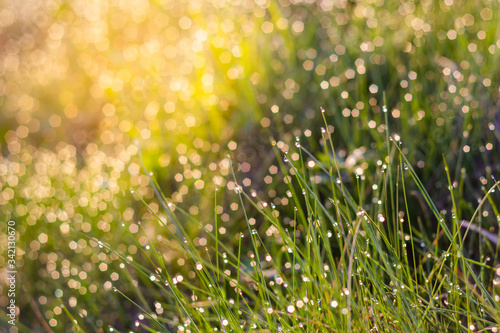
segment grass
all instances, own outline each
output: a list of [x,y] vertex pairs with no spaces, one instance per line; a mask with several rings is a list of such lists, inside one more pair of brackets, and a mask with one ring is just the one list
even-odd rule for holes
[[[319,331],[345,332],[374,330],[379,332],[480,331],[497,331],[498,318],[497,274],[491,259],[478,261],[465,255],[470,249],[464,245],[481,236],[477,234],[465,236],[455,214],[456,206],[450,207],[453,218],[446,220],[438,210],[402,151],[403,145],[390,138],[385,142],[392,158],[370,175],[356,176],[358,192],[353,194],[345,187],[337,159],[323,164],[297,140],[293,151],[274,150],[281,161],[279,181],[289,194],[290,204],[281,208],[245,191],[237,182],[237,174],[233,172],[235,188],[225,195],[238,204],[245,217],[232,227],[228,237],[218,230],[218,214],[207,220],[194,217],[176,205],[165,203],[165,217],[161,217],[150,207],[155,220],[165,226],[158,233],[170,233],[170,238],[186,256],[186,267],[196,275],[188,280],[173,270],[151,241],[144,252],[149,261],[148,268],[136,263],[129,263],[145,278],[153,281],[153,288],[163,295],[160,299],[154,297],[156,310],[145,310],[146,304],[136,304],[143,314],[136,326],[149,327],[153,330],[202,332],[209,331]],[[418,187],[435,228],[426,232],[415,227],[409,216],[408,181]],[[209,244],[205,246],[195,245],[182,226],[194,228],[198,224]],[[492,183],[470,219],[475,221],[488,199],[494,205],[493,193],[500,183]],[[328,133],[323,133],[325,151],[335,152]],[[238,247],[228,248],[226,238],[237,238]],[[461,196],[454,188],[450,193],[453,203]],[[118,288],[114,290],[130,301],[129,297]],[[294,162],[290,156],[297,152],[300,157]],[[379,181],[367,184],[366,176]],[[478,241],[488,247],[488,241],[483,238]],[[316,182],[318,174],[326,177]],[[307,157],[315,163],[304,163]],[[216,228],[207,230],[207,224]],[[115,253],[124,259],[124,254]]]
[[[499,45],[498,2],[432,1],[411,2],[387,1],[328,2],[280,1],[205,2],[106,2],[80,4],[74,1],[34,5],[28,12],[14,2],[1,10],[0,38],[6,47],[0,55],[0,220],[16,220],[18,243],[20,332],[56,331],[279,331],[495,331],[498,324],[498,185],[498,51]],[[2,292],[0,306],[6,306],[8,299]],[[5,250],[1,231],[0,252]]]

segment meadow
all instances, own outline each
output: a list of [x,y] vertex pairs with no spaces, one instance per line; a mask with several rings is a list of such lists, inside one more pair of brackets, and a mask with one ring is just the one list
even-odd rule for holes
[[[3,1],[0,10],[0,302],[0,332],[498,332],[500,325],[499,188],[500,88],[500,1],[286,0],[203,0],[109,1],[53,0],[49,1]],[[16,325],[9,324],[9,229],[15,224]]]

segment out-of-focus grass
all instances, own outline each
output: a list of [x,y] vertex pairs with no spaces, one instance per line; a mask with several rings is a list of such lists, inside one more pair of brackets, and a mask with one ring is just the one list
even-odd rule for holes
[[[291,151],[296,136],[325,166],[337,158],[346,187],[354,190],[355,201],[390,202],[380,213],[395,220],[401,212],[393,192],[398,170],[392,170],[392,186],[367,172],[388,164],[397,150],[387,143],[386,133],[403,142],[402,149],[431,194],[440,213],[451,223],[451,202],[442,154],[448,162],[453,186],[459,193],[454,212],[456,219],[469,219],[498,165],[497,128],[499,55],[498,2],[434,1],[413,2],[379,1],[279,1],[214,1],[85,1],[3,2],[0,11],[0,106],[0,187],[0,220],[16,219],[19,233],[19,277],[24,293],[18,297],[22,322],[30,332],[41,325],[30,300],[35,301],[44,320],[57,332],[72,326],[53,291],[63,290],[62,300],[84,328],[91,331],[119,322],[125,329],[136,317],[136,308],[110,291],[111,286],[125,280],[122,291],[145,306],[163,297],[163,291],[148,287],[135,272],[122,267],[120,259],[77,232],[99,240],[142,263],[141,249],[149,243],[145,235],[155,238],[157,249],[175,272],[193,273],[180,249],[171,246],[161,226],[148,222],[143,235],[139,222],[153,219],[129,193],[131,187],[149,203],[155,198],[141,163],[157,177],[168,200],[192,213],[201,224],[231,234],[242,223],[241,203],[228,200],[234,187],[225,153],[230,152],[236,170],[244,175],[241,185],[269,198],[278,207],[292,205],[277,177],[279,165],[267,143],[270,135],[279,149]],[[408,182],[408,208],[425,254],[439,231],[414,183]],[[478,215],[486,229],[497,225],[497,206],[490,204]],[[481,261],[496,251],[471,243],[469,256]],[[187,230],[195,245],[203,248],[210,238],[188,224]],[[223,230],[212,220],[214,186],[220,187],[217,211]],[[325,151],[321,127],[331,134],[336,153]],[[135,244],[121,226],[122,221],[139,242]],[[382,92],[386,92],[388,113],[382,112]],[[324,106],[328,124],[324,125],[319,107]],[[376,184],[380,194],[366,196]],[[231,250],[238,238],[223,243]],[[325,182],[325,175],[317,174],[314,181]],[[160,202],[152,203],[153,210],[160,212]],[[1,293],[0,305],[4,306],[8,299]],[[431,266],[419,266],[426,273]],[[249,261],[246,250],[241,259]],[[290,155],[295,163],[300,155]],[[172,311],[166,317],[175,321]],[[305,165],[313,160],[305,156]],[[120,311],[107,311],[116,306]]]

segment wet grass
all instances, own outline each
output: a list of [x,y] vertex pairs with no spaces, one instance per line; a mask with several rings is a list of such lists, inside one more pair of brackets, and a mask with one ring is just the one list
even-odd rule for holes
[[[0,10],[0,39],[5,52],[0,52],[0,220],[17,222],[20,320],[19,331],[240,331],[495,331],[498,324],[498,192],[499,60],[498,2],[434,1],[279,1],[226,2],[190,1],[85,2],[71,1],[33,3],[29,10],[13,1]],[[5,253],[4,231],[0,232],[0,253]],[[1,292],[0,306],[7,306],[8,298]]]
[[[154,330],[203,332],[210,331],[303,331],[362,332],[497,331],[499,319],[496,258],[484,257],[485,252],[493,255],[491,242],[480,228],[473,232],[457,218],[457,203],[462,195],[450,178],[447,164],[444,171],[448,176],[451,215],[440,212],[403,152],[404,143],[387,136],[384,149],[375,153],[391,157],[376,169],[367,171],[362,175],[343,174],[337,159],[333,158],[324,164],[302,146],[299,137],[289,149],[279,149],[274,141],[273,148],[280,162],[275,181],[280,183],[289,203],[279,205],[239,184],[239,173],[234,171],[229,160],[234,187],[229,193],[215,192],[214,200],[224,195],[242,212],[226,233],[215,205],[213,217],[201,219],[186,212],[181,207],[165,200],[151,176],[152,185],[165,207],[163,218],[150,208],[154,216],[149,223],[157,222],[164,225],[155,232],[168,235],[173,247],[179,248],[185,255],[189,278],[168,268],[169,263],[150,240],[143,247],[150,264],[145,265],[125,259],[125,255],[111,250],[153,283],[148,287],[163,295],[161,299],[153,297],[143,304],[136,304],[142,315],[134,324],[138,327],[150,327]],[[427,211],[434,228],[426,230],[418,227],[421,216],[410,214],[411,196],[419,196],[424,203],[421,209]],[[482,199],[476,206],[470,220],[478,223],[487,202],[496,208],[495,190],[499,183],[491,182]],[[197,225],[207,243],[197,245],[184,228],[192,228]],[[335,157],[335,149],[329,133],[323,131],[323,151]],[[470,243],[476,240],[483,255],[471,254]],[[114,291],[132,303],[131,299],[117,284]],[[344,186],[349,177],[356,185]],[[407,188],[418,188],[418,193],[410,193]],[[146,310],[154,299],[155,309]],[[237,246],[227,247],[235,238]],[[138,197],[146,206],[148,201]]]

